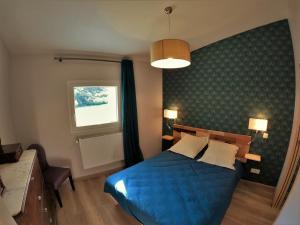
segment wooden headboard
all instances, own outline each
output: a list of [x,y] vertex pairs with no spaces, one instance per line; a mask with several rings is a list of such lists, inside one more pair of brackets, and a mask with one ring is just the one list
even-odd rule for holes
[[176,142],[180,140],[181,136],[181,132],[184,132],[192,134],[198,136],[209,136],[210,139],[219,140],[228,143],[237,145],[239,148],[239,150],[236,156],[240,161],[244,162],[248,161],[244,157],[246,153],[248,153],[250,148],[251,136],[245,135],[237,134],[226,132],[210,130],[181,125],[175,124],[173,126],[173,134],[175,141]]

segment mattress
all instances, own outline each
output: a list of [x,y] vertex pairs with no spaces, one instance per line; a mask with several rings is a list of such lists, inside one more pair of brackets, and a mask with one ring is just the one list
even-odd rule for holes
[[197,161],[181,155],[166,150],[157,156],[140,163],[127,169],[121,171],[108,177],[105,183],[104,191],[111,194],[119,203],[124,210],[145,225],[215,225],[220,224],[230,203],[233,193],[242,173],[242,164],[237,160],[235,166],[236,170],[233,170]]

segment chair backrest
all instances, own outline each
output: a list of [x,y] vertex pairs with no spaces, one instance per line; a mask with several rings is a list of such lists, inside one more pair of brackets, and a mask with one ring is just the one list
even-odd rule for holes
[[46,157],[45,151],[43,147],[39,144],[32,144],[26,149],[35,149],[37,152],[37,154],[40,166],[42,171],[44,171],[49,167]]

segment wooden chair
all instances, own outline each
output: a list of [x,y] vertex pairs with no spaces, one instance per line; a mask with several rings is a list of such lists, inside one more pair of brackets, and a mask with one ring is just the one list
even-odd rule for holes
[[45,151],[43,147],[41,145],[37,144],[32,144],[26,149],[35,149],[37,152],[37,154],[39,162],[44,178],[46,185],[50,187],[54,192],[61,209],[63,206],[60,195],[58,190],[63,183],[68,177],[73,191],[75,191],[75,188],[74,183],[72,177],[71,170],[68,168],[50,166],[47,161]]

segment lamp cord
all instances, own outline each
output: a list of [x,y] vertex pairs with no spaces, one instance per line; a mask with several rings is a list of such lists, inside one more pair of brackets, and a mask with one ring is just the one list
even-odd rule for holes
[[248,143],[249,145],[254,142],[257,138],[258,131],[257,129],[253,139]]
[[168,26],[169,30],[169,35],[171,31],[171,25],[170,14],[168,14],[168,24],[169,28]]

